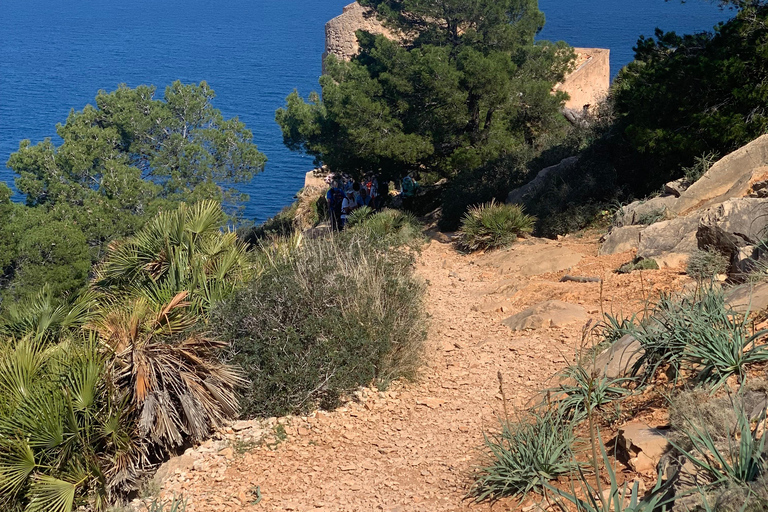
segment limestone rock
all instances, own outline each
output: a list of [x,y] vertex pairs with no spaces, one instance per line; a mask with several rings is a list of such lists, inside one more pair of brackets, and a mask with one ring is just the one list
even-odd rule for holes
[[616,225],[620,227],[634,225],[649,225],[672,217],[670,210],[677,200],[673,195],[655,197],[644,201],[636,201],[625,206],[620,210],[616,220]]
[[192,469],[196,458],[195,456],[189,454],[185,454],[170,459],[161,465],[153,477],[153,481],[162,487],[163,482],[171,476],[182,472],[186,472]]
[[729,305],[736,311],[740,313],[753,312],[759,312],[768,309],[768,282],[753,284],[745,284],[734,288],[727,293],[726,298]]
[[535,195],[553,178],[572,169],[578,161],[578,156],[569,157],[554,165],[543,169],[539,171],[535,178],[526,184],[509,192],[506,201],[507,204],[515,203],[522,204],[530,197]]
[[664,193],[676,197],[680,197],[683,192],[689,188],[690,184],[685,178],[682,178],[665,184],[664,189]]
[[630,374],[634,365],[642,356],[644,352],[639,341],[632,336],[628,334],[619,339],[608,348],[599,354],[597,356],[593,362],[593,368],[600,374],[612,379],[626,377]]
[[586,321],[587,314],[583,307],[560,301],[547,301],[527,309],[517,314],[506,318],[502,323],[512,329],[518,331],[530,329],[537,329],[553,327],[559,328],[569,324]]
[[495,252],[484,261],[484,265],[498,269],[501,274],[516,274],[527,277],[546,273],[557,272],[573,267],[581,261],[582,255],[563,247],[559,247],[555,244],[542,241],[535,241],[530,244],[518,243],[505,250]]
[[399,39],[395,33],[383,26],[381,22],[374,16],[372,16],[370,8],[363,7],[358,2],[353,2],[344,7],[342,14],[327,22],[325,29],[326,34],[325,45],[325,52],[323,56],[323,64],[327,55],[333,55],[341,60],[349,60],[359,52],[359,46],[356,35],[356,30],[363,30],[375,35],[383,35],[390,39]]
[[599,255],[607,255],[620,253],[635,249],[639,246],[641,233],[647,226],[635,225],[619,227],[612,228],[604,238],[599,250]]
[[640,473],[655,471],[662,456],[670,449],[670,445],[663,431],[651,427],[640,421],[633,421],[620,428],[617,440],[618,447],[628,456],[629,465],[636,471]]
[[701,226],[716,227],[727,233],[731,234],[746,242],[758,240],[768,226],[768,200],[757,198],[738,198],[729,200],[701,211],[697,211],[690,214],[654,224],[641,231],[637,257],[655,259],[660,265],[675,266],[684,263],[689,255],[700,247],[696,235]]
[[320,175],[320,171],[323,169],[316,169],[305,173],[304,189],[312,188],[323,189],[327,189],[328,187],[323,176]]
[[753,184],[765,180],[768,173],[768,135],[763,135],[739,149],[727,155],[717,162],[695,183],[682,193],[671,209],[674,214],[686,214],[696,209],[700,209],[721,203],[729,199],[744,197],[750,192]]
[[655,259],[660,266],[666,265],[674,267],[682,264],[687,260],[688,256],[698,248],[696,237],[699,221],[696,216],[692,215],[659,222],[649,226],[640,233],[640,242],[638,246],[637,257],[645,259]]

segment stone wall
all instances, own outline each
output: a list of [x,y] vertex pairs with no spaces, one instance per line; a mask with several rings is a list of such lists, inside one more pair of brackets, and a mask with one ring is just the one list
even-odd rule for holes
[[[566,91],[571,97],[564,107],[571,109],[580,110],[587,105],[595,105],[607,95],[610,82],[609,50],[593,48],[575,48],[577,55],[576,68],[556,89]],[[348,60],[358,53],[359,47],[355,33],[358,30],[364,30],[377,35],[382,34],[391,39],[398,37],[382,25],[375,17],[365,15],[370,10],[355,2],[344,7],[342,14],[326,23],[326,44],[323,62],[326,56],[332,54],[343,60]]]
[[610,50],[595,48],[574,48],[577,55],[576,69],[567,76],[563,83],[557,85],[555,89],[565,91],[570,95],[570,99],[566,102],[565,107],[572,109],[579,110],[588,105],[594,106],[607,96],[610,85]]
[[324,64],[326,56],[331,54],[342,60],[349,60],[358,53],[359,47],[355,32],[361,29],[376,35],[382,34],[389,38],[395,38],[394,34],[386,28],[373,16],[366,16],[370,9],[362,7],[359,3],[354,2],[344,7],[342,14],[327,22],[325,29],[326,36],[325,51],[323,55],[323,72],[325,71]]

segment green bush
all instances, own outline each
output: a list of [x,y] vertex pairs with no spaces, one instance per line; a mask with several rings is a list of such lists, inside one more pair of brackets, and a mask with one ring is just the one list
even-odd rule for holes
[[523,418],[519,423],[502,422],[501,431],[496,435],[486,435],[485,442],[488,459],[487,464],[477,470],[474,484],[468,496],[476,502],[494,501],[507,497],[521,498],[531,491],[540,492],[548,481],[579,470],[580,465],[573,456],[573,446],[575,439],[570,423],[566,421],[556,412],[549,411]]
[[698,250],[689,257],[687,264],[686,271],[688,275],[700,281],[707,281],[712,279],[719,274],[726,274],[730,265],[728,258],[721,253],[715,250]]
[[768,476],[766,472],[767,448],[758,429],[765,417],[766,381],[754,380],[749,382],[735,395],[713,396],[704,390],[691,390],[681,391],[671,398],[669,408],[671,429],[669,437],[674,447],[701,472],[695,481],[708,483],[701,492],[685,499],[688,509],[725,512],[755,512],[765,510],[768,503]]
[[623,264],[615,271],[620,274],[627,274],[637,270],[658,270],[659,268],[658,263],[653,259],[639,258],[635,258],[633,261]]
[[377,213],[367,212],[364,208],[354,212],[362,211],[358,217],[353,218],[349,229],[342,234],[343,239],[349,237],[365,239],[369,244],[382,250],[392,247],[405,246],[416,249],[423,243],[424,239],[421,226],[414,216],[407,212],[391,209],[385,209]]
[[462,249],[470,252],[481,249],[491,249],[505,247],[515,242],[518,236],[532,231],[536,219],[525,214],[521,206],[513,204],[503,204],[492,202],[470,208],[463,218],[459,231],[458,246]]
[[353,211],[347,218],[346,227],[350,228],[367,220],[375,213],[372,207],[367,206],[363,206]]
[[341,395],[361,385],[375,384],[385,385],[394,378],[412,376],[418,364],[426,328],[426,318],[423,301],[424,287],[412,275],[412,256],[403,250],[380,251],[364,232],[351,232],[344,235],[304,241],[303,245],[273,255],[259,278],[214,308],[210,325],[216,337],[231,343],[231,351],[225,360],[241,367],[251,382],[241,398],[242,411],[245,416],[272,416],[309,410],[317,406],[330,407],[335,405]]

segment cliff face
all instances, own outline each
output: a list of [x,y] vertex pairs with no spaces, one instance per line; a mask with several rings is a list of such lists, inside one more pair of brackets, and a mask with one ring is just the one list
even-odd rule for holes
[[[609,50],[594,48],[574,48],[577,54],[576,69],[566,77],[563,83],[557,85],[555,89],[567,92],[572,97],[564,106],[569,109],[580,110],[587,105],[595,105],[607,95],[610,82]],[[386,28],[373,16],[367,15],[371,11],[355,2],[345,6],[342,14],[326,23],[326,40],[323,61],[331,54],[343,60],[348,60],[358,53],[359,49],[355,33],[358,30],[364,30],[376,35],[380,34],[394,40],[399,37]]]
[[342,60],[349,60],[358,53],[359,47],[355,33],[358,30],[363,30],[376,35],[383,35],[391,39],[396,39],[395,35],[381,24],[374,16],[366,16],[371,10],[363,7],[356,1],[344,7],[342,14],[327,22],[325,29],[326,34],[325,51],[323,55],[323,64],[328,55],[333,55]]

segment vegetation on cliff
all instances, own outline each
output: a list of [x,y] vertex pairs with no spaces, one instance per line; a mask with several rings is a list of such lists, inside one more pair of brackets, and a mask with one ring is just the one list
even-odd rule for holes
[[90,266],[104,257],[110,241],[132,235],[159,211],[173,208],[181,201],[218,200],[235,208],[247,198],[235,190],[232,185],[247,181],[263,169],[266,158],[253,144],[251,132],[237,118],[225,120],[220,111],[212,106],[214,92],[206,83],[186,84],[177,82],[166,88],[162,99],[155,98],[155,87],[141,86],[133,89],[123,86],[110,93],[100,91],[94,105],[70,114],[65,123],[56,126],[63,143],[57,146],[49,139],[35,145],[22,140],[18,152],[12,154],[7,164],[18,176],[16,186],[26,197],[26,205],[12,205],[7,187],[0,187],[0,236],[4,243],[0,249],[0,284],[4,298],[16,299],[35,295],[42,283],[49,282],[55,294],[75,291],[85,285]]
[[571,64],[574,52],[563,42],[534,41],[545,20],[533,0],[482,1],[478,2],[412,2],[366,1],[385,22],[405,34],[405,44],[359,31],[360,53],[349,63],[330,57],[326,61],[327,75],[321,77],[322,97],[314,92],[306,102],[295,91],[276,115],[289,148],[309,153],[333,171],[358,175],[368,172],[379,173],[384,180],[397,179],[414,170],[433,180],[455,177],[459,172],[475,169],[505,155],[540,144],[541,139],[567,125],[559,112],[565,94],[551,94],[554,84],[561,81]]

